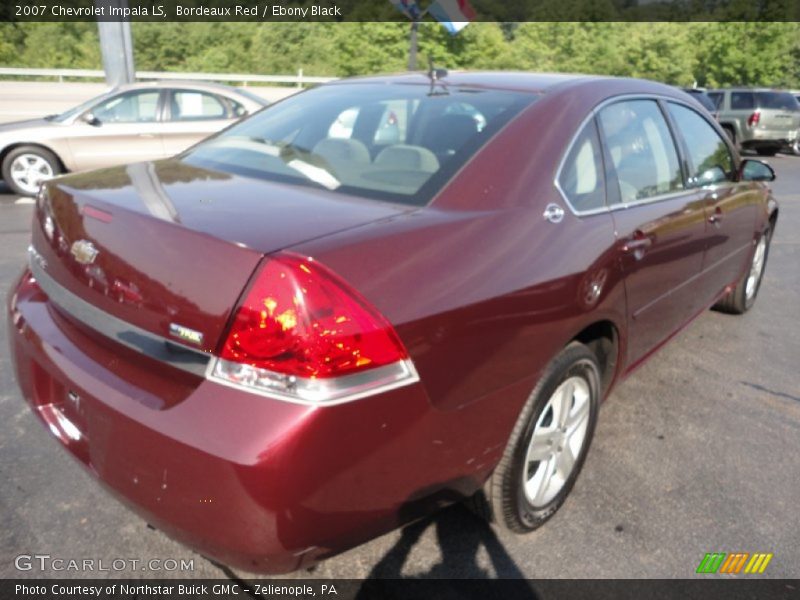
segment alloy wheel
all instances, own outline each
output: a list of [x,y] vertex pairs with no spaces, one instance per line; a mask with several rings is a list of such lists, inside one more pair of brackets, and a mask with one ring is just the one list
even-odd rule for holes
[[16,157],[11,164],[10,171],[10,175],[16,185],[21,189],[30,194],[36,194],[41,184],[41,183],[54,176],[54,171],[52,166],[45,158],[33,153],[25,153]]
[[538,508],[546,505],[555,498],[567,482],[585,443],[591,405],[590,387],[585,378],[578,376],[571,376],[559,385],[550,398],[541,413],[532,433],[523,470],[523,486],[526,498],[531,505]]
[[751,267],[746,284],[745,294],[748,301],[754,297],[759,285],[762,276],[765,263],[767,242],[766,244],[766,235],[762,235],[756,247],[751,265]]

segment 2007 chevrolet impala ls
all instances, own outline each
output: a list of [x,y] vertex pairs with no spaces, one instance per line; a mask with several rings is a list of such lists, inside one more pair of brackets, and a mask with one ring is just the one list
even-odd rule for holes
[[283,572],[309,565],[463,497],[498,525],[517,532],[533,531],[555,514],[573,486],[589,449],[601,402],[616,384],[696,316],[715,304],[730,313],[745,313],[757,297],[778,212],[767,182],[775,175],[766,163],[741,159],[722,130],[697,102],[679,90],[648,81],[581,76],[437,72],[341,81],[289,97],[171,159],[63,177],[46,183],[38,195],[28,264],[9,297],[10,338],[18,382],[32,409],[58,440],[108,488],[152,524],[211,558],[252,571]]

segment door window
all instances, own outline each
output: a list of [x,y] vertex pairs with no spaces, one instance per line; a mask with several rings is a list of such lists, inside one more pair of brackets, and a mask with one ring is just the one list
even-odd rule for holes
[[615,103],[602,109],[599,114],[600,124],[619,184],[621,201],[626,204],[681,190],[685,186],[675,145],[664,117],[655,101],[649,100],[632,100]]
[[722,108],[723,92],[707,92],[707,96],[713,103],[716,109],[718,110]]
[[153,122],[157,120],[158,103],[160,92],[150,90],[126,92],[113,97],[99,104],[91,111],[95,118],[105,123]]
[[599,138],[594,120],[591,120],[583,129],[577,137],[564,163],[559,179],[559,186],[573,208],[578,211],[586,211],[605,207],[605,187]]
[[686,143],[689,156],[692,163],[690,177],[692,185],[701,186],[734,180],[734,167],[733,158],[725,141],[707,121],[695,111],[687,107],[669,102],[669,110],[678,130]]
[[731,92],[731,109],[736,110],[751,110],[755,108],[755,98],[753,92]]
[[171,108],[171,120],[191,120],[222,119],[226,118],[226,108],[220,99],[211,94],[193,91],[176,91],[172,93]]

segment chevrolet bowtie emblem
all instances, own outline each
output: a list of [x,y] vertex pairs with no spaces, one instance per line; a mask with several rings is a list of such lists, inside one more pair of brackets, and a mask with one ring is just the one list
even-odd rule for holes
[[91,242],[86,240],[78,240],[72,244],[70,251],[73,256],[78,263],[86,265],[93,263],[99,252]]

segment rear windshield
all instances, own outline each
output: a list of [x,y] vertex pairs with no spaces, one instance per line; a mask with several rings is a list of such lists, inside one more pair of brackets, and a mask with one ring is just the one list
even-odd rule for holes
[[795,97],[790,92],[757,92],[756,95],[758,107],[763,109],[796,110],[800,110],[800,105]]
[[245,176],[327,189],[338,192],[411,205],[426,205],[456,171],[507,122],[538,98],[532,94],[423,85],[357,83],[325,86],[302,93],[274,105],[196,146],[183,155],[183,160],[194,165]]

